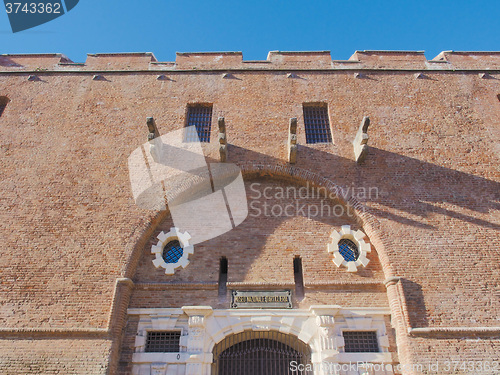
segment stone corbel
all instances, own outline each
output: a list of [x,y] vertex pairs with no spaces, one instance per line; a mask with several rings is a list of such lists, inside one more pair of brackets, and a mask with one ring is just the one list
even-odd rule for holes
[[370,124],[370,121],[369,117],[365,116],[362,121],[358,129],[358,131],[354,140],[353,143],[355,159],[358,164],[364,161],[366,157],[367,151],[367,144],[369,137],[367,132]]
[[227,139],[225,121],[224,117],[219,117],[218,119],[219,135],[218,134],[219,145],[220,161],[222,162],[226,162],[228,156]]
[[161,147],[161,140],[154,141],[155,139],[160,137],[160,134],[156,125],[155,121],[153,117],[148,117],[146,122],[148,127],[149,133],[147,138],[150,144],[150,150],[149,150],[152,157],[155,162],[158,162],[159,158],[159,154]]
[[150,136],[148,136],[148,140],[156,138],[160,136],[159,132],[154,119],[153,117],[148,117],[147,120],[147,124]]

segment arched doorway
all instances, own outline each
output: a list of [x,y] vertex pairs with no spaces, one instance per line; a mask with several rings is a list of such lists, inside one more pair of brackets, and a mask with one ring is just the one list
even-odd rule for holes
[[[306,371],[307,365],[311,363],[311,351],[309,347],[295,336],[274,331],[245,331],[227,337],[214,347],[213,354],[214,362],[212,366],[212,375],[273,375],[304,374],[312,374],[312,371]],[[298,372],[299,367],[302,371]]]

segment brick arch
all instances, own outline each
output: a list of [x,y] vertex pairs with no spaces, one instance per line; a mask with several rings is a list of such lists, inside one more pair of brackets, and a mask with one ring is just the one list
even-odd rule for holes
[[[271,165],[251,163],[237,164],[246,180],[264,177],[268,177],[301,185],[309,184],[315,187],[324,188],[344,205],[353,211],[360,226],[369,237],[371,243],[375,246],[386,280],[390,281],[397,278],[390,263],[386,250],[390,245],[390,239],[384,236],[380,222],[370,213],[370,209],[353,197],[347,197],[341,187],[333,182],[309,170],[288,165]],[[135,274],[145,245],[149,238],[155,231],[160,223],[168,217],[169,213],[168,207],[166,210],[146,212],[145,216],[137,220],[135,232],[130,236],[130,241],[125,249],[130,255],[125,267],[123,278],[117,280],[107,328],[119,336],[125,326],[127,317],[127,310],[134,285],[132,280]],[[398,333],[405,334],[402,311],[405,307],[405,303],[401,301],[394,285],[388,283],[388,293],[389,305],[396,322]],[[121,339],[113,342],[110,368],[117,368],[121,343]],[[295,329],[289,332],[295,334],[305,343],[311,345],[311,350],[316,351],[311,336],[306,330],[295,331]],[[406,346],[406,337],[401,337],[401,345]],[[311,337],[307,338],[300,338],[303,333]],[[224,338],[220,336],[220,340],[214,340],[213,345]],[[405,358],[405,353],[400,354]]]
[[[360,226],[370,239],[370,241],[375,247],[386,279],[396,276],[393,270],[386,251],[390,244],[389,239],[384,236],[381,230],[381,225],[375,216],[371,214],[369,208],[354,197],[348,196],[342,187],[316,173],[309,170],[288,165],[284,165],[274,164],[274,165],[250,163],[242,163],[238,165],[245,180],[265,177],[285,181],[303,186],[308,184],[318,188],[325,188],[331,197],[338,200],[339,203],[349,208],[354,214]],[[144,246],[148,239],[153,233],[157,227],[168,215],[170,211],[168,209],[150,213],[147,218],[148,223],[144,225],[142,231],[134,236],[136,240],[131,239],[128,247],[131,254],[126,266],[124,277],[130,279],[134,277]],[[198,176],[193,176],[193,182],[198,180]],[[214,177],[218,176],[223,178],[225,176],[215,174]]]
[[316,187],[325,188],[327,192],[333,196],[341,203],[353,211],[359,223],[363,230],[369,237],[371,242],[375,247],[386,278],[394,277],[395,275],[388,257],[386,251],[389,246],[389,240],[383,236],[380,223],[374,215],[370,213],[370,209],[354,197],[348,197],[342,187],[334,183],[333,181],[323,177],[319,174],[306,169],[288,165],[271,165],[247,163],[239,165],[245,178],[269,177],[287,181],[301,185],[309,184]]

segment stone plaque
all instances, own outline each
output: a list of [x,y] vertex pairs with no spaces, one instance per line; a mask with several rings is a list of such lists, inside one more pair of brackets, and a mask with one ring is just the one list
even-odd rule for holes
[[231,308],[292,308],[291,292],[290,290],[278,291],[237,291],[233,290],[232,293],[231,304]]

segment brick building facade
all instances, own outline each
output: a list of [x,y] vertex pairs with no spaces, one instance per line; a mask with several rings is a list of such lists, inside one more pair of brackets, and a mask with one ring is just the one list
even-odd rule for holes
[[[178,53],[175,62],[158,62],[151,53],[104,54],[88,55],[86,63],[74,63],[61,54],[0,55],[1,264],[0,303],[0,374],[282,374],[500,374],[500,52],[443,52],[430,61],[420,52],[386,51],[358,51],[347,61],[332,60],[329,52],[270,52],[266,61],[244,61],[241,53]],[[205,162],[213,166],[210,179],[215,193],[234,179],[218,180],[217,165],[232,165],[242,178],[248,206],[231,208],[231,194],[226,188],[225,199],[234,228],[226,232],[215,225],[218,216],[206,210],[189,211],[199,227],[213,227],[214,235],[191,245],[168,208],[149,209],[137,203],[130,160],[135,151],[151,168],[154,139],[170,140],[176,130],[195,124]],[[164,188],[188,204],[197,185],[181,179],[175,189]],[[293,359],[297,368],[276,371],[277,363]],[[147,125],[147,117],[154,117],[155,133]],[[246,212],[239,224],[235,208]]]

